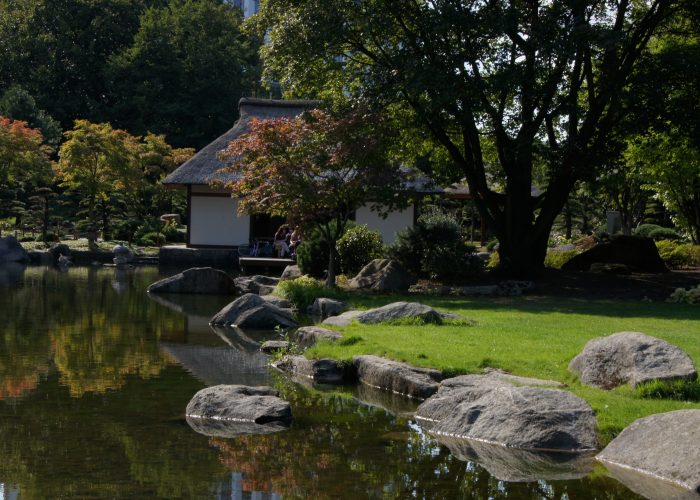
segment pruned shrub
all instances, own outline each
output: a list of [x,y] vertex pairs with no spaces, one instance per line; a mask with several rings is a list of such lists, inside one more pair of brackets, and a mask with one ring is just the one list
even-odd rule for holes
[[656,241],[665,240],[678,240],[682,238],[673,228],[668,228],[660,227],[649,232],[649,237]]
[[663,229],[663,227],[656,224],[640,224],[634,231],[634,235],[642,237],[650,237],[651,232],[659,229]]
[[398,232],[396,241],[388,247],[387,252],[389,257],[400,262],[406,269],[419,276],[446,281],[457,281],[479,273],[483,268],[483,262],[474,255],[475,247],[465,243],[462,237],[460,224],[453,216],[438,210],[431,210],[420,217],[415,225]]
[[383,245],[381,236],[378,230],[370,230],[365,224],[352,227],[347,230],[337,243],[336,246],[340,259],[342,272],[347,275],[354,276],[368,263],[383,256]]
[[661,257],[668,266],[675,269],[693,267],[700,265],[700,246],[696,245],[678,243],[677,241],[667,240],[656,241],[657,248]]
[[143,235],[137,242],[140,246],[161,246],[165,244],[166,240],[164,235],[160,233],[155,232],[151,232]]

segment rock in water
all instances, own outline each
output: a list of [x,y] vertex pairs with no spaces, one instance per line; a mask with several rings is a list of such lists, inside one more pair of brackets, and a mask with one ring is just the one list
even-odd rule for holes
[[296,327],[297,323],[293,319],[291,311],[287,309],[283,309],[278,307],[255,294],[250,293],[242,296],[227,305],[210,320],[210,324],[227,326],[234,325],[242,328],[261,329],[271,329],[279,326],[285,328]]
[[289,351],[290,347],[290,343],[286,341],[278,340],[268,340],[263,343],[260,348],[261,352],[268,354],[272,354],[281,351],[285,352]]
[[569,363],[569,369],[578,375],[583,383],[605,389],[609,389],[627,383],[634,387],[641,383],[654,380],[668,381],[673,380],[694,380],[697,376],[697,372],[690,357],[678,347],[660,339],[636,332],[622,332],[589,341],[581,352]]
[[[653,415],[635,421],[618,435],[596,458],[603,463],[631,489],[649,498],[696,498],[700,491],[700,409],[676,411]],[[692,496],[676,491],[671,485],[693,492]]]
[[557,389],[551,389],[509,386],[496,388],[471,401],[467,400],[459,404],[451,414],[445,416],[430,429],[431,433],[443,436],[481,441],[508,447],[532,450],[582,452],[596,450],[596,419],[593,410],[585,401],[571,393]]
[[186,416],[188,423],[198,432],[209,435],[226,437],[241,434],[275,432],[288,426],[292,418],[291,405],[277,396],[278,392],[270,387],[253,387],[237,385],[219,385],[204,389],[196,393],[187,405]]
[[11,235],[6,237],[0,238],[0,265],[7,263],[28,263],[30,260],[28,254],[14,236]]
[[436,370],[417,367],[371,355],[353,357],[353,363],[357,371],[357,376],[360,382],[378,388],[418,399],[425,399],[437,392],[439,383],[442,378],[442,373]]
[[178,274],[164,279],[152,284],[147,289],[149,293],[170,293],[193,294],[210,294],[231,295],[235,294],[235,287],[234,282],[225,272],[209,267],[202,268],[190,268]]
[[364,289],[368,289],[380,291],[405,291],[412,285],[416,283],[416,279],[407,271],[403,267],[399,262],[387,259],[375,259],[365,266],[348,284],[349,288]]
[[303,356],[295,355],[297,356],[286,356],[281,360],[273,365],[277,368],[296,376],[304,378],[320,384],[329,384],[338,385],[355,381],[355,375],[352,368],[337,361],[332,359],[324,359],[312,360],[308,359]]

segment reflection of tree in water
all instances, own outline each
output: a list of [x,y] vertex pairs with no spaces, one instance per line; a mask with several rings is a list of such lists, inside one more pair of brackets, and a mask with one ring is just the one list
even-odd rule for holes
[[614,481],[604,477],[575,481],[509,483],[495,479],[483,468],[472,462],[461,462],[407,420],[391,416],[381,410],[359,405],[345,395],[320,393],[288,387],[282,390],[283,397],[293,403],[294,421],[290,430],[268,435],[244,436],[233,439],[210,438],[210,443],[219,450],[221,463],[231,471],[243,473],[243,490],[273,492],[284,497],[343,498],[503,498],[589,498],[597,496],[608,498],[629,498],[629,492]]
[[[29,268],[25,271],[23,287],[11,291],[0,303],[0,315],[5,311],[5,327],[0,332],[0,347],[5,347],[4,352],[16,355],[0,357],[0,375],[5,373],[13,375],[0,378],[0,398],[3,393],[14,396],[23,389],[31,389],[46,372],[51,358],[61,375],[61,381],[69,387],[73,396],[79,396],[87,392],[102,392],[122,387],[126,377],[131,375],[147,378],[158,374],[167,362],[160,353],[155,342],[164,329],[176,329],[181,327],[181,317],[156,306],[144,298],[143,291],[156,277],[156,270],[147,270],[114,277],[116,270],[97,268],[70,268],[68,279],[55,271],[42,268]],[[115,290],[112,281],[129,282],[128,290]]]

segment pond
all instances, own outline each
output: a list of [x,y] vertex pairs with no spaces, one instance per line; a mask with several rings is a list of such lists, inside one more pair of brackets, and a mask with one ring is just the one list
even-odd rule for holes
[[[432,439],[410,418],[411,402],[364,388],[329,388],[321,390],[295,384],[266,366],[269,360],[258,351],[260,340],[278,337],[275,332],[255,333],[226,329],[212,330],[207,321],[228,300],[214,297],[149,297],[144,289],[162,274],[155,268],[138,268],[127,272],[108,268],[72,268],[67,272],[44,268],[0,267],[0,500],[19,498],[421,498],[636,498],[598,466],[582,478],[566,480],[533,477],[525,482],[507,482],[500,467],[470,460]],[[274,434],[223,439],[196,434],[183,419],[187,402],[200,388],[220,383],[273,384],[292,405],[294,419],[290,429]]]

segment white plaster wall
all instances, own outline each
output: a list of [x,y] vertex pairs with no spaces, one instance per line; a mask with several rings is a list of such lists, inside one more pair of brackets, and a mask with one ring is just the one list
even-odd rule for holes
[[380,233],[384,242],[388,244],[394,242],[397,231],[413,225],[414,217],[414,207],[411,206],[402,211],[394,211],[389,213],[385,220],[375,211],[371,211],[369,206],[363,206],[356,211],[355,221],[359,224],[365,224],[371,229],[378,230]]
[[237,215],[238,200],[228,197],[197,196],[192,194],[191,201],[190,226],[190,246],[205,245],[236,246],[248,243],[250,231],[250,217],[246,215],[241,216]]

